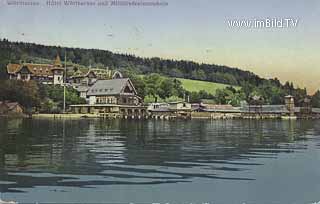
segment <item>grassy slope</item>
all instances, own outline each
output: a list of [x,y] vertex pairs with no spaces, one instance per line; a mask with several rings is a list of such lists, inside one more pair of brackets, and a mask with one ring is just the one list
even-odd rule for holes
[[[193,80],[180,78],[176,78],[181,81],[184,88],[189,91],[193,91],[197,92],[201,90],[203,90],[209,93],[210,93],[214,94],[217,89],[222,89],[230,85],[223,84],[210,82],[205,81]],[[240,89],[240,87],[234,86],[232,86],[236,89]]]

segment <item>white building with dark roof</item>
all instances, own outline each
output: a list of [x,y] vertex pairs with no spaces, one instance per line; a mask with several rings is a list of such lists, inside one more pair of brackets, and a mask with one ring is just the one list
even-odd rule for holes
[[91,86],[87,92],[87,97],[89,97],[89,103],[90,105],[101,104],[105,104],[128,105],[138,105],[141,103],[141,99],[137,94],[137,92],[134,86],[129,78],[121,78],[117,79],[103,80],[99,80],[92,86]]

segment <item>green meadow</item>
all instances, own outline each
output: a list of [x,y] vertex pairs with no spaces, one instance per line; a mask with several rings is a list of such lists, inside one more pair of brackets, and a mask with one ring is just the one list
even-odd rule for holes
[[[182,86],[188,91],[193,92],[197,92],[203,90],[209,93],[214,94],[217,89],[222,89],[230,85],[218,83],[203,81],[180,78],[177,78],[178,80],[182,82]],[[236,89],[240,89],[240,87],[236,86],[232,86]]]

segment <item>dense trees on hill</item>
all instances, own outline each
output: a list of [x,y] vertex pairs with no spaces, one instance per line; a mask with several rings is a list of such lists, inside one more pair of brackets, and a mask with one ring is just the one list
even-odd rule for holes
[[30,43],[16,42],[11,42],[5,39],[0,41],[0,57],[2,60],[2,66],[10,62],[30,61],[30,56],[37,58],[54,59],[58,52],[60,54],[62,59],[66,50],[68,59],[69,60],[75,63],[88,66],[91,65],[93,66],[102,65],[123,70],[132,69],[138,74],[158,73],[167,76],[209,81],[234,85],[240,85],[245,81],[257,85],[265,80],[250,72],[224,66],[197,63],[190,61],[178,60],[167,60],[159,58],[142,58],[124,54],[115,54],[111,52],[102,50],[94,49],[66,48],[57,46],[47,46]]
[[[307,94],[306,89],[295,88],[292,83],[281,84],[277,78],[273,79],[264,79],[250,72],[230,67],[211,64],[202,64],[190,61],[180,60],[172,60],[157,58],[143,58],[125,54],[115,54],[109,51],[93,49],[68,48],[57,46],[47,46],[30,43],[16,42],[11,42],[3,38],[0,42],[0,78],[6,78],[6,72],[5,67],[10,62],[19,62],[24,61],[29,62],[36,59],[47,60],[53,60],[58,53],[62,59],[65,52],[67,52],[68,61],[86,66],[101,67],[108,67],[112,69],[118,69],[130,77],[139,91],[139,94],[143,97],[151,98],[155,100],[173,97],[180,98],[187,96],[194,102],[198,101],[202,98],[213,99],[218,103],[229,103],[238,105],[240,100],[247,100],[254,95],[260,95],[266,104],[280,104],[284,103],[284,96],[289,94],[294,96],[296,100],[296,105],[300,105]],[[194,79],[241,86],[241,90],[235,90],[231,88],[227,88],[220,90],[214,95],[205,92],[200,90],[197,92],[189,92],[183,89],[180,81],[173,78],[181,78]],[[316,100],[318,95],[314,96],[313,104],[317,104]],[[146,78],[142,78],[141,75],[146,75]]]
[[[18,102],[22,105],[30,112],[35,107],[38,111],[47,113],[54,112],[61,112],[63,105],[63,87],[59,86],[47,85],[39,84],[34,81],[29,81],[27,82],[19,80],[0,80],[0,101],[6,101]],[[77,92],[71,88],[67,88],[66,93],[66,105],[74,104],[85,103],[85,100],[79,97]]]
[[18,102],[22,105],[28,109],[40,105],[41,97],[40,99],[39,89],[36,82],[33,81],[27,82],[22,81],[18,80],[0,80],[0,101],[4,101],[6,100],[14,102]]
[[[39,90],[39,95],[41,99],[41,101],[38,107],[39,112],[54,113],[58,113],[63,111],[63,95],[64,91],[62,86],[58,85],[50,85],[38,84]],[[66,87],[66,106],[68,107],[69,105],[76,104],[82,104],[86,103],[85,99],[79,97],[79,95],[76,90],[70,87]]]
[[170,98],[174,97],[176,99],[183,99],[183,97],[186,92],[183,88],[181,83],[180,81],[173,78],[164,77],[160,75],[155,73],[143,76],[140,76],[130,72],[125,71],[124,74],[125,77],[129,77],[135,86],[136,90],[141,98],[145,99],[145,102],[149,102],[170,101]]

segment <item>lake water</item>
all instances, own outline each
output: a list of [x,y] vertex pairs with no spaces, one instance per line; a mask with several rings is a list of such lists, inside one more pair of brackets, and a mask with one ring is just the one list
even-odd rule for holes
[[97,120],[88,119],[74,120],[15,119],[0,119],[0,188],[3,200],[15,200],[21,203],[39,202],[48,203],[161,203],[198,204],[206,203],[215,204],[308,204],[320,201],[320,121],[252,120],[216,120],[169,121]]

